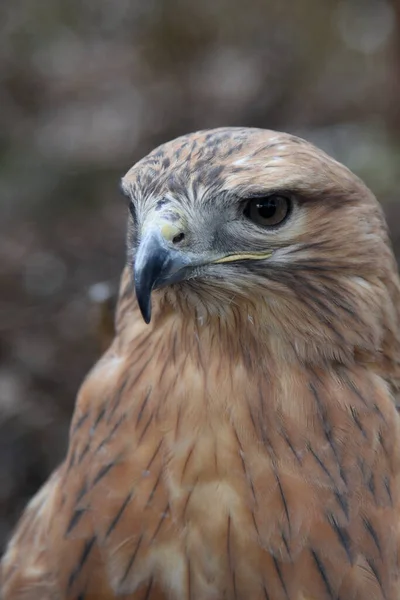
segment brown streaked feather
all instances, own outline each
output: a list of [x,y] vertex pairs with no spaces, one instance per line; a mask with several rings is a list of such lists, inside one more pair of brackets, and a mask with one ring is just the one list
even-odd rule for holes
[[274,254],[261,273],[257,265],[245,272],[226,264],[222,281],[218,270],[153,293],[153,319],[148,327],[142,322],[132,289],[131,265],[135,249],[135,231],[130,227],[127,266],[122,277],[114,342],[86,379],[79,392],[65,461],[26,509],[2,562],[2,593],[5,600],[120,598],[143,600],[247,599],[258,600],[394,600],[399,597],[400,419],[397,409],[400,377],[399,281],[381,212],[371,192],[346,169],[303,140],[273,132],[228,128],[185,136],[157,149],[130,170],[123,183],[145,210],[165,210],[168,197],[184,206],[196,234],[199,219],[217,203],[222,212],[229,204],[229,194],[263,188],[293,190],[298,196],[302,218],[273,238]]

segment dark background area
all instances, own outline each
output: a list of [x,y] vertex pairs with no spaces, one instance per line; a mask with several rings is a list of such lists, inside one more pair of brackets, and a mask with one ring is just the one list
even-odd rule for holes
[[400,253],[399,193],[400,135],[400,3],[396,0],[117,0],[41,0],[2,0],[0,7],[0,512],[0,550],[25,503],[62,458],[66,448],[69,423],[79,383],[108,343],[108,298],[115,291],[124,259],[126,207],[118,192],[119,179],[133,163],[158,144],[188,131],[224,125],[243,125],[285,130],[310,139],[362,176],[385,206],[396,251]]

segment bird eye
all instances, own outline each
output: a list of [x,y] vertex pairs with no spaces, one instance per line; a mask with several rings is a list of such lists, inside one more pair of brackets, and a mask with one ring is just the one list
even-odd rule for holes
[[291,202],[289,198],[278,194],[272,194],[265,197],[254,198],[248,201],[244,210],[244,215],[252,221],[259,225],[267,227],[275,226],[281,224],[286,219],[290,212],[291,208]]

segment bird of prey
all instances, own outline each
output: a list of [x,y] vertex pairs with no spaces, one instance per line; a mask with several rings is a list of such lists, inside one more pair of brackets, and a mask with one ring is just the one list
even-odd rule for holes
[[77,600],[122,598],[136,600],[398,600],[400,596],[400,418],[396,410],[400,380],[399,278],[382,211],[372,192],[353,173],[309,143],[291,135],[258,129],[224,128],[186,135],[159,147],[131,168],[121,183],[129,205],[127,260],[122,277],[113,343],[87,377],[78,394],[66,459],[26,508],[2,560],[2,592],[4,600]]

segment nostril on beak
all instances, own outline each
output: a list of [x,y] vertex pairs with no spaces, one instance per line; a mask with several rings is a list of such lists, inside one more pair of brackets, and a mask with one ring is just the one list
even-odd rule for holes
[[173,244],[177,244],[183,240],[185,236],[186,235],[182,232],[180,232],[180,233],[174,236],[172,240]]

